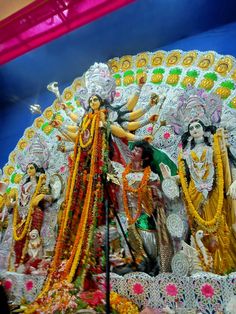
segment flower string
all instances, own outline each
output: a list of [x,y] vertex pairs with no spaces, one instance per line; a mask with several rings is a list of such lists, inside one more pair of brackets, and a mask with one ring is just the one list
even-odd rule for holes
[[[136,222],[139,217],[141,213],[142,208],[141,207],[143,189],[144,191],[147,187],[151,172],[151,170],[149,166],[144,169],[144,171],[142,179],[137,188],[132,188],[134,187],[129,186],[128,181],[126,176],[132,171],[132,165],[128,164],[122,174],[123,190],[123,200],[124,208],[129,224],[132,224]],[[136,213],[134,217],[131,216],[128,204],[128,192],[135,194],[137,194],[138,198],[137,203],[137,209]]]
[[188,210],[190,215],[197,221],[198,225],[207,230],[212,232],[216,231],[219,226],[221,219],[223,205],[224,195],[224,187],[223,168],[220,147],[219,140],[217,134],[214,134],[214,153],[216,157],[216,172],[217,178],[216,183],[218,187],[219,192],[218,203],[214,217],[210,220],[206,220],[201,217],[198,212],[194,206],[188,191],[188,184],[186,176],[185,164],[181,153],[178,158],[179,172],[180,180],[183,191],[187,205]]
[[[35,196],[37,196],[38,195],[42,184],[42,180],[44,176],[45,175],[40,175],[35,191],[32,196],[30,201],[29,208],[29,209],[25,223],[25,225],[23,219],[19,224],[18,222],[19,218],[18,207],[16,204],[14,208],[13,219],[13,236],[15,241],[19,241],[23,239],[26,235],[29,230],[32,218],[32,216],[34,209],[33,203]],[[24,226],[22,231],[20,231],[20,227],[24,224]]]

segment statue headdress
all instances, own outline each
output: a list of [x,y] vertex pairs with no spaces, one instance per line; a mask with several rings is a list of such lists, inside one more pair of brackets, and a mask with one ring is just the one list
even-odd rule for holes
[[171,108],[166,115],[167,121],[172,125],[174,129],[176,134],[182,134],[187,131],[190,123],[195,120],[200,120],[207,126],[212,125],[219,126],[222,109],[222,101],[217,95],[212,93],[208,93],[204,90],[191,87],[188,87],[186,91],[182,92],[177,99],[177,107],[175,103],[170,104]]
[[49,160],[50,154],[48,147],[44,140],[37,135],[32,139],[32,140],[31,144],[23,151],[25,152],[20,153],[17,158],[17,162],[21,169],[21,170],[25,172],[28,164],[33,163],[34,163],[40,168],[47,168]]
[[108,66],[103,63],[96,63],[90,67],[83,76],[82,85],[76,92],[76,96],[77,98],[85,108],[88,106],[88,101],[91,96],[96,94],[102,98],[103,100],[107,100],[109,102],[113,101],[116,86],[114,78],[112,76]]

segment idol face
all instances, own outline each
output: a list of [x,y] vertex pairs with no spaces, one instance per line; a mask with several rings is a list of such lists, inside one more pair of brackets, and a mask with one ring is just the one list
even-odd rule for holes
[[137,162],[137,161],[141,161],[142,159],[143,152],[143,148],[139,147],[134,147],[134,149],[132,151],[132,156],[131,154],[132,161]]
[[202,138],[204,134],[204,132],[203,127],[199,121],[196,121],[192,122],[189,126],[189,132],[191,136],[195,139],[196,138]]
[[34,165],[33,164],[29,164],[27,167],[27,173],[29,177],[32,177],[36,175],[36,170]]
[[89,101],[89,105],[94,111],[99,109],[101,105],[101,102],[99,98],[95,95],[94,95],[90,97]]

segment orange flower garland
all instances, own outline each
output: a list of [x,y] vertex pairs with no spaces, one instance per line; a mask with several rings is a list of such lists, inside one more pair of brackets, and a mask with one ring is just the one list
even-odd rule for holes
[[[123,198],[124,208],[128,221],[129,224],[134,224],[140,216],[142,208],[141,209],[142,197],[142,191],[147,188],[147,186],[150,176],[151,172],[151,168],[149,166],[144,169],[144,171],[142,179],[137,188],[133,188],[129,186],[128,181],[126,177],[132,170],[132,165],[128,164],[122,174],[123,188]],[[137,205],[137,209],[136,213],[134,217],[132,217],[129,210],[128,201],[128,197],[127,192],[134,193],[132,194],[137,194],[138,198]]]
[[91,162],[89,178],[86,195],[82,212],[82,214],[74,243],[71,253],[70,259],[69,259],[67,264],[65,270],[68,274],[67,279],[70,283],[72,281],[76,270],[81,253],[81,250],[84,239],[85,232],[87,224],[87,220],[89,211],[91,204],[91,200],[92,190],[95,173],[95,165],[97,150],[97,142],[99,130],[100,116],[100,111],[95,114],[96,118],[96,124],[95,129],[94,140],[92,149]]

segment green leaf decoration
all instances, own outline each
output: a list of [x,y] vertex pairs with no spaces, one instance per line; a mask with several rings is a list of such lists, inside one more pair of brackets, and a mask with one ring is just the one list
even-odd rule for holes
[[233,108],[231,109],[236,109],[236,107],[231,101],[228,105],[228,107]]
[[217,77],[216,73],[212,72],[209,72],[205,74],[204,77],[204,78],[214,80],[212,81],[217,81]]
[[179,68],[175,68],[173,69],[168,73],[171,74],[175,74],[180,75],[182,72],[183,71]]
[[12,182],[10,183],[14,183],[14,178],[15,180],[16,173],[14,173],[11,177],[10,181]]
[[187,76],[195,78],[197,78],[199,74],[198,71],[194,70],[191,70],[187,72]]
[[183,89],[186,89],[187,88],[187,84],[186,86],[182,81],[181,84],[180,84]]
[[153,70],[153,74],[160,74],[158,73],[162,74],[166,71],[162,68],[157,68]]
[[6,193],[9,194],[11,190],[11,187],[9,187],[6,189]]
[[135,72],[138,74],[140,74],[144,73],[144,70],[143,69],[139,69]]
[[113,75],[113,78],[118,79],[122,78],[120,77],[122,76],[118,73],[117,73]]
[[235,89],[235,85],[233,81],[225,81],[221,83],[220,86],[225,87],[229,89],[234,90]]
[[124,73],[124,77],[130,76],[134,76],[134,72],[131,70],[129,70]]
[[50,131],[46,131],[45,129],[48,127],[49,123],[47,122],[43,124],[41,128],[43,131],[45,130],[45,134],[48,135],[50,135],[53,131],[54,130],[53,127]]

